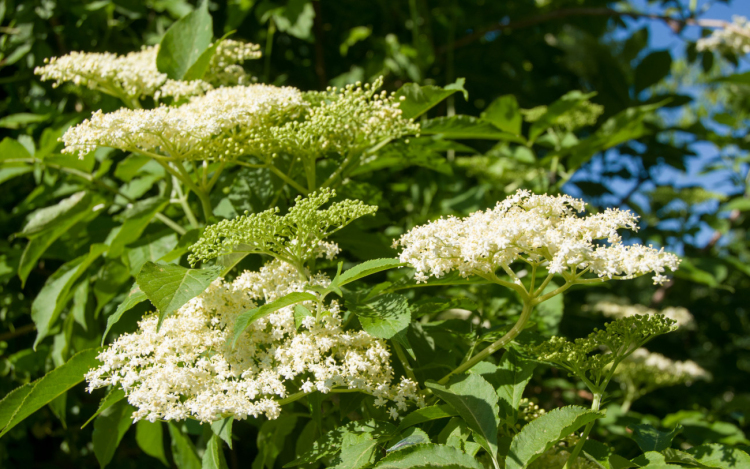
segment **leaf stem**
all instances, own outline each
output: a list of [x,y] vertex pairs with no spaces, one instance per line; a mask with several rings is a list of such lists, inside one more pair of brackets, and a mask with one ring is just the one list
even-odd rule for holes
[[[596,421],[590,421],[585,427],[580,439],[574,448],[564,466],[563,469],[570,469],[577,458],[595,422]],[[600,407],[602,396],[601,392],[595,393],[591,407],[591,410],[598,411]]]
[[391,342],[396,353],[408,377],[416,383],[419,383],[405,353],[403,349],[399,343],[395,339],[391,339]]

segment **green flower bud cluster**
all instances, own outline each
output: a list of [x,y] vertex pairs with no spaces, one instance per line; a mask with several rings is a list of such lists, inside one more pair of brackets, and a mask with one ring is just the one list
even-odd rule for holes
[[258,128],[251,132],[248,139],[255,146],[249,153],[268,161],[281,155],[289,155],[311,161],[330,155],[338,155],[345,157],[352,155],[360,156],[363,152],[381,142],[419,133],[419,125],[401,116],[402,112],[393,93],[377,92],[382,85],[382,76],[372,84],[364,84],[348,85],[341,90],[331,86],[324,92],[304,92],[304,98],[310,105],[304,118],[276,127]]
[[338,251],[338,247],[333,243],[324,243],[324,239],[347,225],[357,218],[376,213],[377,206],[367,205],[357,200],[346,200],[334,203],[324,210],[319,208],[335,197],[335,191],[330,189],[322,189],[305,198],[297,197],[295,204],[286,215],[278,215],[278,207],[259,213],[247,213],[232,220],[225,220],[206,228],[200,240],[190,248],[189,262],[193,265],[200,261],[205,261],[236,252],[266,254],[299,267],[306,261],[322,255],[332,258]]
[[606,324],[603,330],[597,329],[585,338],[579,338],[572,342],[562,337],[555,337],[532,348],[531,353],[540,359],[565,369],[594,387],[598,387],[602,382],[606,383],[611,375],[611,367],[615,367],[638,348],[655,337],[676,330],[676,321],[660,315],[635,315],[616,320]]

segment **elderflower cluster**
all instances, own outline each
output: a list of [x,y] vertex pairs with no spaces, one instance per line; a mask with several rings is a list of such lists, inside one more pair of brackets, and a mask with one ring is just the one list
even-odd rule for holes
[[739,55],[743,55],[750,54],[750,23],[746,17],[736,15],[732,17],[733,23],[727,27],[714,30],[710,36],[699,39],[696,43],[696,48],[699,52],[719,50],[732,52]]
[[325,92],[307,92],[305,97],[311,104],[303,120],[289,122],[279,127],[258,128],[252,135],[256,150],[252,154],[262,157],[275,157],[282,154],[297,156],[311,161],[329,154],[338,154],[345,157],[351,154],[358,156],[360,152],[368,149],[386,140],[399,138],[405,135],[418,134],[420,127],[410,119],[403,118],[398,102],[393,93],[389,94],[384,91],[376,92],[382,85],[382,76],[372,84],[347,85],[344,89],[330,88]]
[[615,320],[606,324],[603,330],[595,329],[588,337],[571,340],[556,336],[538,345],[531,347],[530,353],[543,361],[551,363],[569,371],[573,375],[592,380],[596,383],[602,380],[610,366],[620,362],[640,347],[655,337],[676,330],[675,321],[660,315],[636,315]]
[[589,308],[595,311],[601,313],[606,317],[616,319],[638,315],[642,315],[657,314],[673,320],[679,328],[691,329],[695,329],[696,326],[693,315],[685,308],[681,307],[669,307],[659,311],[640,305],[635,305],[621,304],[609,301],[599,301]]
[[584,201],[566,195],[554,196],[533,194],[525,190],[520,190],[489,210],[476,212],[465,218],[450,217],[439,219],[413,229],[394,242],[394,247],[403,246],[399,259],[417,270],[415,277],[418,282],[426,282],[429,276],[440,277],[456,269],[464,277],[476,274],[492,274],[501,266],[508,272],[511,264],[520,260],[530,264],[546,268],[549,274],[561,274],[568,279],[577,280],[589,272],[602,279],[628,279],[653,272],[655,284],[668,280],[664,275],[666,269],[677,270],[680,258],[670,253],[640,245],[624,245],[617,229],[637,230],[637,217],[630,212],[617,209],[608,209],[602,213],[579,217],[576,212],[584,212]]
[[251,81],[240,65],[243,61],[260,58],[259,46],[227,39],[218,44],[203,80],[184,82],[169,79],[167,75],[158,71],[156,63],[159,46],[145,47],[139,51],[126,54],[74,52],[64,56],[45,59],[45,66],[35,68],[35,74],[40,75],[43,80],[52,80],[55,87],[65,82],[71,82],[78,86],[85,86],[120,98],[137,99],[152,95],[157,99],[161,96],[171,96],[177,98],[202,94],[215,86],[247,84]]
[[191,264],[219,257],[223,255],[238,251],[249,253],[265,253],[299,266],[307,260],[324,255],[330,258],[338,252],[337,247],[329,243],[320,243],[323,239],[344,227],[357,218],[376,213],[377,206],[367,205],[358,200],[345,200],[333,203],[327,209],[319,209],[336,195],[335,191],[326,188],[310,194],[307,198],[297,197],[294,206],[283,216],[277,215],[278,207],[258,213],[247,213],[232,220],[223,220],[216,224],[206,228],[199,241],[190,247],[191,253],[188,258]]
[[88,390],[109,386],[122,387],[131,405],[137,407],[133,420],[180,420],[191,417],[205,423],[231,416],[242,419],[262,415],[274,420],[281,414],[280,400],[298,392],[334,392],[339,389],[356,390],[373,395],[377,406],[394,403],[389,412],[395,417],[412,402],[421,403],[416,383],[406,379],[394,386],[389,352],[385,342],[364,332],[343,330],[340,306],[333,300],[319,309],[314,302],[303,302],[303,306],[317,312],[299,319],[291,305],[252,322],[233,347],[232,343],[235,321],[239,314],[256,306],[259,301],[269,302],[281,296],[315,286],[327,286],[331,281],[321,273],[304,282],[294,267],[274,259],[257,272],[245,272],[231,283],[218,279],[202,294],[187,303],[157,329],[158,316],[150,314],[141,321],[137,332],[123,335],[97,357],[103,364],[87,373]]
[[639,348],[617,366],[613,377],[631,390],[632,398],[637,398],[659,388],[684,384],[689,385],[698,380],[711,381],[711,374],[693,361],[674,361],[660,354],[650,352],[644,348]]
[[258,84],[254,85],[213,89],[202,96],[194,97],[186,104],[179,107],[161,106],[154,109],[121,109],[111,113],[95,112],[92,117],[69,129],[62,137],[65,147],[63,152],[84,156],[99,147],[107,147],[176,159],[228,160],[246,154],[248,149],[247,135],[252,129],[274,125],[299,115],[305,105],[300,92],[294,88]]

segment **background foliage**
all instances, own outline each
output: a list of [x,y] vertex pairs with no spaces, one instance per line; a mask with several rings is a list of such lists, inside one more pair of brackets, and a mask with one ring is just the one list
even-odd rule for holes
[[[750,333],[746,291],[750,286],[746,120],[750,79],[735,72],[742,58],[697,50],[682,28],[700,13],[694,2],[666,0],[648,2],[668,16],[676,35],[684,35],[685,60],[665,50],[648,50],[648,29],[626,29],[627,3],[601,0],[473,1],[438,0],[380,1],[232,0],[210,3],[215,38],[236,30],[232,37],[260,44],[264,57],[245,66],[259,81],[311,90],[383,77],[388,91],[410,82],[445,86],[462,77],[467,94],[454,93],[425,117],[474,116],[426,124],[424,134],[443,134],[449,145],[390,145],[379,166],[353,175],[341,194],[381,206],[377,216],[352,225],[334,237],[353,261],[395,256],[390,240],[410,228],[444,214],[464,214],[490,206],[521,186],[538,192],[582,194],[594,207],[621,206],[642,216],[641,240],[667,246],[686,258],[673,282],[655,289],[648,278],[571,291],[538,319],[541,334],[582,337],[605,321],[585,306],[606,295],[657,308],[684,306],[694,314],[698,328],[661,337],[649,347],[674,359],[695,361],[713,373],[713,381],[662,389],[637,401],[626,420],[611,413],[596,437],[615,443],[620,454],[638,454],[634,440],[612,438],[626,433],[625,425],[684,426],[676,442],[748,444]],[[60,267],[108,240],[109,231],[128,221],[128,201],[150,198],[164,192],[163,175],[146,165],[125,165],[126,153],[97,151],[95,158],[80,161],[60,154],[58,139],[66,127],[87,117],[95,110],[112,111],[121,105],[115,98],[71,86],[52,87],[32,74],[45,58],[76,51],[129,52],[157,42],[172,23],[195,7],[182,0],[108,1],[1,0],[0,81],[2,88],[0,128],[2,161],[29,154],[41,163],[33,166],[4,165],[0,172],[0,332],[0,396],[40,377],[81,350],[98,345],[110,317],[127,296],[140,264],[159,258],[189,244],[193,232],[180,237],[160,223],[151,223],[117,255],[92,254],[76,283],[34,303],[39,292]],[[96,411],[103,394],[86,395],[80,385],[13,428],[0,442],[1,467],[97,467],[96,448],[106,448],[109,433],[82,424]],[[235,447],[226,453],[230,467],[279,467],[303,450],[309,431],[304,418],[284,414],[278,421],[234,425]],[[126,435],[108,467],[190,466],[179,458],[192,439],[204,446],[208,429],[189,423],[167,426],[173,453],[149,444],[158,439],[141,426],[117,428]],[[20,266],[23,250],[36,233],[22,231],[32,213],[86,188],[86,205],[106,204],[107,210],[95,218],[81,216],[50,220],[56,234],[38,263]],[[274,192],[255,185],[250,171],[240,170],[223,179],[213,201],[217,219],[267,208]],[[595,122],[577,124],[553,119],[543,123],[523,121],[510,94],[522,110],[550,105],[570,92],[593,93],[589,99],[604,110]],[[591,396],[559,371],[539,369],[525,393],[544,409],[569,404],[588,406]],[[469,286],[475,317],[498,324],[518,312],[507,292],[487,286]],[[723,194],[661,176],[686,171],[699,141],[717,144],[721,153],[699,169],[721,183]],[[481,130],[479,117],[503,130],[520,130],[534,145],[516,147]],[[109,339],[132,329],[147,305],[143,303],[129,311],[109,332]],[[33,314],[37,308],[53,308],[51,328],[38,344]],[[468,331],[453,331],[423,353],[450,353],[456,335]],[[459,291],[445,287],[417,293],[413,301],[436,295],[449,299]],[[120,405],[108,413],[114,423],[127,408]],[[277,203],[284,205],[296,194],[287,188]],[[182,212],[170,205],[163,212],[173,217]],[[29,271],[25,284],[18,276],[19,269]],[[121,187],[119,195],[105,187]]]

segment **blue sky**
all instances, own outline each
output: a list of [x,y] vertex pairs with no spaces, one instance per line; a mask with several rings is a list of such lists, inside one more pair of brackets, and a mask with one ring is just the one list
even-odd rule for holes
[[[708,175],[701,175],[700,173],[706,162],[719,155],[719,149],[712,144],[703,141],[690,146],[697,156],[687,161],[687,172],[678,172],[668,167],[661,168],[656,177],[656,181],[667,184],[671,183],[679,187],[700,185],[709,190],[726,194],[733,190],[733,186],[727,184],[727,175],[720,172]],[[683,58],[685,54],[685,41],[677,35],[662,21],[647,19],[626,19],[628,29],[617,31],[615,38],[627,38],[635,31],[646,26],[649,30],[649,50],[658,50],[669,49],[674,59]],[[731,21],[733,14],[750,18],[750,0],[733,0],[728,5],[717,1],[697,0],[698,10],[708,6],[707,10],[700,17],[708,19],[718,19]],[[629,3],[638,11],[659,14],[664,14],[663,10],[645,0],[634,0]],[[709,226],[703,226],[693,243],[703,245],[711,238],[713,231]],[[700,37],[701,28],[688,25],[681,35],[694,40]],[[613,189],[622,194],[629,192],[633,186],[624,182],[614,185]],[[688,95],[699,93],[700,89],[680,90]],[[739,71],[750,70],[750,65],[742,61]],[[707,204],[703,209],[716,210],[718,203]],[[601,167],[601,161],[592,161],[592,168],[595,172],[597,167]],[[685,5],[690,0],[681,0]]]

